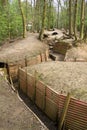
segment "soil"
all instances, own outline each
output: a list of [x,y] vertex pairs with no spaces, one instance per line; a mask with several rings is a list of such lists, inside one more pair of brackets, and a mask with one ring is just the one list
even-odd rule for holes
[[28,55],[28,57],[32,57],[33,55],[37,55],[37,53],[44,52],[42,51],[46,50],[47,46],[48,45],[46,45],[40,41],[38,39],[38,34],[36,33],[30,33],[29,32],[28,37],[24,38],[26,39],[19,40],[15,42],[4,45],[0,48],[0,62],[14,62],[18,61],[22,59],[22,60],[26,58]]
[[[8,84],[4,79],[3,76],[0,76],[0,130],[48,130],[56,130],[56,128],[50,120],[46,118],[46,116],[39,111],[35,105],[33,105],[29,99],[20,93],[20,95],[23,99],[24,100],[20,101],[16,93],[13,92],[13,91]],[[47,84],[52,88],[59,93],[67,94],[69,91],[72,95],[72,96],[80,100],[87,102],[87,76],[87,63],[85,62],[59,62],[46,62],[48,63],[44,63],[32,66],[33,67],[28,67],[27,69],[30,73],[34,74],[35,71],[37,71],[38,76],[40,80],[41,80]],[[26,56],[31,57],[36,54],[43,51],[48,47],[44,44],[38,40],[38,34],[30,33],[29,33],[27,38],[11,43],[5,45],[1,47],[0,48],[0,62],[15,62],[25,58]],[[77,55],[77,51],[73,51],[73,53],[70,53],[66,54],[66,59],[73,57],[76,57],[72,55],[74,55],[78,56],[79,53],[79,55],[84,54],[81,49]],[[40,118],[44,123],[41,122],[37,117],[38,115]],[[85,47],[83,47],[85,51],[85,56],[87,50],[85,50]],[[37,115],[37,116],[32,112],[34,111]],[[26,105],[23,104],[27,103],[26,104]],[[68,61],[70,60],[65,60]]]
[[[19,95],[15,93],[11,88],[11,87],[1,74],[0,75],[0,130],[56,130],[56,129],[53,125],[52,121],[49,120],[45,115],[41,115],[41,112],[38,112],[38,109],[31,103],[29,99],[27,101],[27,98],[24,98],[24,96],[20,94],[23,98],[24,99],[25,99],[27,105],[26,106],[22,99],[17,97],[20,97],[16,95]],[[43,122],[38,118],[34,112],[38,113],[43,120]],[[28,104],[29,106],[29,107],[27,106]],[[33,112],[32,110],[33,108]],[[46,126],[47,124],[47,128]]]
[[83,61],[87,62],[87,44],[80,44],[76,47],[73,47],[67,51],[66,55],[65,56],[65,61],[81,61],[85,62]]
[[[4,74],[2,67],[0,70],[0,130],[37,130],[55,130],[58,128],[54,126],[56,124],[49,119],[48,119],[46,115],[39,110],[25,95],[20,92],[19,95],[12,90],[11,87],[7,81],[5,81],[5,78],[7,77],[3,77],[3,73]],[[46,45],[38,40],[38,34],[29,33],[27,38],[20,40],[17,41],[12,43],[6,44],[0,47],[0,62],[12,62],[12,63],[20,60],[26,57],[26,56],[31,57],[34,55],[36,55],[41,52],[42,52],[48,48],[47,45]]]
[[57,62],[49,62],[36,65],[29,67],[27,67],[27,72],[28,72],[34,75],[36,70],[38,78],[38,79],[42,80],[45,83],[51,87],[55,91],[59,93],[66,94],[69,92],[71,93],[72,97],[76,98],[83,101],[87,102],[87,62],[61,62],[55,61]]

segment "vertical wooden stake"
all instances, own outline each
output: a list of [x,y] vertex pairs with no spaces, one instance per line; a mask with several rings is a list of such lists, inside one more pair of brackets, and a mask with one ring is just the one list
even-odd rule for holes
[[28,76],[27,67],[25,71],[26,75],[26,94],[27,96],[28,87],[27,76]]
[[18,88],[20,91],[20,67],[18,65]]
[[34,86],[34,88],[33,101],[34,103],[36,99],[36,84],[38,80],[38,72],[35,70],[34,76],[35,80],[33,88]]
[[46,103],[46,90],[47,86],[45,84],[45,90],[44,97],[43,106],[43,110],[45,113]]
[[69,104],[71,95],[69,94],[71,93],[68,93],[66,99],[65,103],[62,114],[61,115],[59,122],[58,129],[59,130],[61,130],[66,116]]

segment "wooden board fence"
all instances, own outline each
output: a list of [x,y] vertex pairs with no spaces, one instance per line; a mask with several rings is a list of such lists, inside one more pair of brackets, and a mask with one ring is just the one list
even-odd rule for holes
[[31,54],[33,55],[31,56],[27,56],[23,59],[21,60],[20,58],[18,61],[12,62],[7,61],[9,74],[12,78],[13,80],[14,81],[18,79],[18,71],[19,67],[22,68],[26,66],[28,66],[38,64],[42,62],[48,61],[49,53],[48,49],[47,49],[42,52],[38,52],[38,54],[36,55]]
[[[28,73],[26,73],[26,71],[20,68],[19,71],[19,75],[20,87],[25,94],[26,91],[26,93],[36,104],[42,111],[46,113],[48,117],[52,119],[53,121],[57,121],[58,122],[61,117],[63,109],[64,109],[65,99],[66,101],[66,96],[62,95],[59,94],[52,89],[50,88],[52,87],[48,86],[41,81],[35,79],[35,77]],[[66,129],[75,130],[87,130],[87,103],[82,102],[78,100],[71,98],[70,101],[67,112],[66,116],[64,121]]]
[[35,102],[38,107],[42,110],[44,111],[45,110],[46,100],[45,98],[46,92],[45,88],[46,90],[46,85],[41,82],[42,81],[37,81],[36,84],[36,98]]

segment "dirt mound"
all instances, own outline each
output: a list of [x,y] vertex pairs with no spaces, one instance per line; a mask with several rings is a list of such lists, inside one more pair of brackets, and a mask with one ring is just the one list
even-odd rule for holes
[[82,44],[82,45],[77,46],[79,47],[74,47],[68,50],[65,57],[65,61],[75,61],[80,62],[78,61],[85,62],[83,61],[87,62],[87,45],[86,44]]
[[4,79],[4,77],[0,75],[0,130],[30,130],[28,129],[33,130],[48,130],[36,117],[23,103],[23,102],[20,101],[15,93],[13,92]]
[[86,101],[87,103],[87,88],[86,90],[87,86],[86,87],[87,83],[87,64],[85,61],[84,63],[80,62],[47,62],[49,63],[44,63],[40,64],[30,67],[27,68],[27,70],[28,72],[33,74],[34,75],[36,70],[38,78],[39,79],[43,81],[56,91],[59,93],[67,94],[69,91],[72,95],[72,96],[80,100]]
[[9,45],[5,46],[0,48],[0,62],[14,62],[18,61],[22,59],[22,60],[26,58],[27,57],[32,57],[33,55],[37,55],[38,53],[43,52],[46,50],[47,46],[43,43],[38,40],[38,34],[34,34],[30,33],[28,37],[22,40],[17,41],[13,43],[9,43]]

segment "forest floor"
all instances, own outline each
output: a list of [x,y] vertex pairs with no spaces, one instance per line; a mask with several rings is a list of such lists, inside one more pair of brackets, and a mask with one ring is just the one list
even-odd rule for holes
[[67,51],[65,57],[65,61],[72,61],[70,62],[75,61],[79,62],[77,61],[82,62],[87,62],[87,44],[83,42],[84,43],[79,43],[79,45],[75,47],[73,47]]

